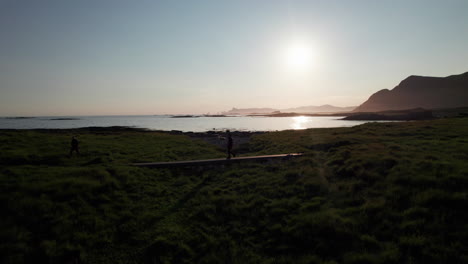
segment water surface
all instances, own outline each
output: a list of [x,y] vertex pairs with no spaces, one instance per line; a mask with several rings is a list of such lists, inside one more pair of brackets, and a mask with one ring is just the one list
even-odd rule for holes
[[164,130],[168,131],[173,130],[200,132],[212,130],[222,130],[227,129],[245,131],[272,131],[294,129],[337,127],[348,127],[365,123],[368,121],[355,121],[339,120],[344,117],[330,116],[311,117],[307,116],[289,117],[250,117],[246,116],[226,117],[207,117],[185,118],[173,118],[170,116],[64,116],[62,117],[44,117],[22,118],[0,118],[0,129],[35,129],[39,128],[56,129],[75,128],[97,126],[101,127],[118,126],[125,126],[139,128],[144,128],[154,130]]

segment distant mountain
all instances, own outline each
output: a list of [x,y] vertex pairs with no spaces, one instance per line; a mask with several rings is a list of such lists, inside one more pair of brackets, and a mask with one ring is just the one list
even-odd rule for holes
[[233,108],[227,112],[223,112],[223,114],[242,114],[240,115],[249,114],[267,114],[275,112],[290,113],[292,112],[297,113],[328,113],[347,112],[351,111],[356,108],[355,106],[347,107],[340,107],[329,105],[322,105],[320,106],[304,106],[300,107],[283,109],[265,108],[245,108],[243,109]]
[[451,108],[468,106],[468,72],[462,74],[445,77],[437,77],[411,76],[400,82],[400,84],[391,90],[385,89],[374,93],[369,99],[354,110],[354,112],[373,112],[391,110],[398,110],[418,108],[432,109],[443,108]]
[[286,112],[305,113],[332,113],[343,112],[347,112],[351,111],[356,108],[356,106],[346,107],[339,107],[330,105],[326,104],[328,105],[314,106],[306,106],[294,108],[291,108],[280,110],[282,112]]
[[271,113],[279,110],[271,108],[243,108],[245,109],[232,108],[232,109],[226,112],[221,113],[224,114],[236,114],[240,115],[249,114],[264,114]]

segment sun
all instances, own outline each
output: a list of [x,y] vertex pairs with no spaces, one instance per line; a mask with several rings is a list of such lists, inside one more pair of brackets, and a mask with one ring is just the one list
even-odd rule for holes
[[306,72],[310,70],[313,65],[313,57],[312,47],[308,43],[299,41],[294,41],[287,45],[284,50],[283,57],[283,63],[285,67],[288,71],[295,72]]

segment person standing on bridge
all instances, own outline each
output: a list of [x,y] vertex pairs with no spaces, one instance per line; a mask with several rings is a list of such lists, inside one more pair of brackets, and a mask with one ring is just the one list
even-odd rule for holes
[[235,155],[232,151],[233,144],[233,140],[231,135],[230,130],[225,131],[227,132],[227,159],[231,159],[231,156],[235,157]]

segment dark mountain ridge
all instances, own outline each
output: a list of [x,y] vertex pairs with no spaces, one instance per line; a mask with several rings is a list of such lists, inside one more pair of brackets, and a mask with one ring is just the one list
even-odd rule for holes
[[452,108],[468,106],[468,71],[466,73],[444,77],[410,76],[402,81],[396,87],[391,90],[385,89],[379,91],[373,94],[369,99],[354,110],[354,112],[371,112],[391,110],[399,110],[417,108],[433,109],[442,108]]

